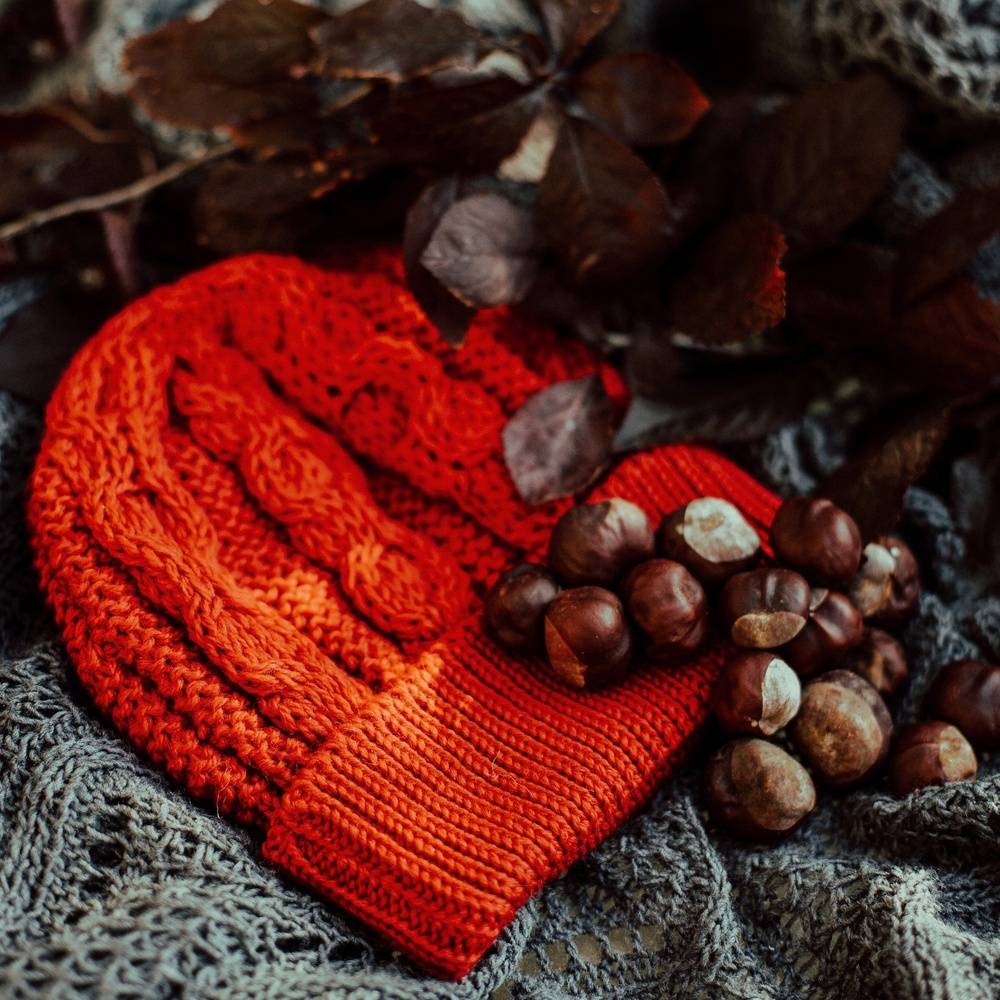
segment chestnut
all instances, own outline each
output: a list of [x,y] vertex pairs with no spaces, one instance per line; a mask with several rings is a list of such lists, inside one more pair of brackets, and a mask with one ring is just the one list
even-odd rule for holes
[[709,813],[718,823],[735,836],[748,840],[766,843],[778,841],[795,830],[816,806],[816,792],[812,779],[804,767],[781,747],[762,739],[737,739],[724,745],[708,762],[704,778],[704,796]]
[[857,675],[845,670],[835,670],[811,680],[803,689],[801,707],[790,729],[793,743],[823,782],[833,786],[846,786],[862,781],[883,763],[888,753],[893,729],[891,718],[883,700],[873,686]]
[[928,703],[931,715],[957,726],[977,751],[991,751],[1000,749],[1000,666],[974,659],[963,659],[948,664],[941,669],[930,688]]
[[976,756],[967,739],[954,725],[939,721],[925,721],[906,726],[899,733],[893,749],[888,768],[889,783],[895,795],[902,797],[920,788],[954,782],[974,779],[978,769]]
[[788,664],[770,651],[756,652],[747,651],[738,653],[722,668],[713,691],[712,708],[721,727],[729,733],[771,736],[790,722],[799,710],[801,695],[801,685],[798,677]]
[[863,636],[864,627],[861,614],[844,594],[822,588],[812,590],[809,616],[805,626],[791,641],[781,649],[781,654],[803,679],[811,677],[828,668],[833,660],[859,643]]
[[657,532],[658,551],[663,556],[681,563],[706,586],[720,585],[733,575],[752,567],[760,549],[760,537],[735,506],[727,501],[716,497],[704,497],[692,501],[674,511],[663,520]]
[[576,506],[562,516],[553,529],[548,550],[548,564],[558,579],[566,586],[595,585],[610,586],[636,564],[652,557],[654,553],[654,534],[643,510],[629,501],[616,497],[596,503]]
[[726,584],[721,593],[720,602],[722,614],[734,642],[740,646],[754,648],[772,648],[783,645],[795,637],[805,625],[809,611],[810,589],[805,579],[793,570],[767,567],[736,574]]
[[866,628],[861,644],[851,651],[845,661],[844,666],[871,683],[886,700],[896,695],[908,678],[909,674],[905,652],[901,643],[888,632],[877,628]]
[[867,621],[890,628],[900,625],[911,615],[917,604],[920,593],[919,569],[916,559],[907,545],[895,536],[882,535],[865,547],[860,568],[850,585],[850,597]]
[[690,655],[703,643],[708,631],[707,598],[703,587],[687,569],[679,563],[664,559],[651,559],[636,566],[625,579],[621,592],[627,611],[645,638],[646,655],[653,661],[662,661]]
[[560,589],[552,575],[544,568],[533,564],[523,563],[503,573],[485,597],[485,614],[487,626],[500,645],[514,652],[537,652],[543,648],[545,611]]
[[550,604],[545,615],[545,644],[550,664],[555,674],[569,685],[579,688],[596,688],[625,675],[631,659],[632,637],[621,601],[615,594],[602,588],[590,586],[562,591]]
[[797,497],[784,501],[773,519],[770,535],[773,548],[781,561],[805,575],[811,583],[828,586],[846,585],[857,572],[861,560],[862,542],[860,531],[852,516],[828,499],[811,497]]

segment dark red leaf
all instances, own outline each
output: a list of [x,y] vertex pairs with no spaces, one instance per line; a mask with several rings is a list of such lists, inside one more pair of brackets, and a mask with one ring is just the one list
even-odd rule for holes
[[898,280],[901,300],[905,303],[913,303],[959,273],[984,242],[1000,230],[1000,188],[962,191],[941,211],[929,219],[903,243],[900,255]]
[[177,20],[130,42],[125,51],[125,69],[135,78],[129,94],[153,117],[176,125],[199,128],[234,126],[268,117],[313,102],[313,92],[307,80],[293,78],[293,69],[309,59],[313,49],[307,31],[330,16],[316,8],[287,0],[227,0],[210,15],[202,20]]
[[957,276],[914,305],[904,309],[891,347],[894,360],[901,366],[925,377],[930,384],[959,392],[974,391],[986,388],[1000,379],[1000,303],[980,295],[973,280]]
[[708,344],[724,344],[745,339],[776,325],[783,319],[785,311],[785,276],[780,263],[786,247],[780,228],[766,217],[759,215],[742,215],[731,219],[716,229],[701,246],[691,267],[677,279],[672,292],[670,310],[672,323],[682,332],[698,342]]
[[536,0],[550,43],[562,66],[571,65],[594,38],[610,24],[620,10],[621,0]]
[[788,316],[793,328],[813,343],[834,351],[844,346],[883,349],[890,337],[894,321],[893,288],[896,253],[885,248],[859,243],[850,242],[823,249],[795,262],[788,274]]
[[536,393],[510,418],[502,433],[505,462],[520,495],[531,504],[579,493],[591,484],[605,468],[610,456],[610,446],[614,431],[614,408],[598,376],[555,383]]
[[338,15],[313,28],[309,33],[319,51],[312,67],[326,78],[378,79],[398,83],[450,66],[471,66],[485,49],[486,38],[454,11],[428,8],[412,0],[370,0],[366,3]]
[[671,214],[662,185],[646,164],[625,146],[594,125],[578,119],[565,120],[537,195],[537,218],[540,229],[573,280],[579,284],[617,285],[633,282],[654,268],[666,251],[671,229]]
[[920,403],[889,420],[884,413],[877,417],[862,438],[867,443],[816,490],[817,494],[831,499],[853,515],[866,539],[892,530],[899,519],[906,491],[922,477],[947,437],[950,425],[950,409],[946,406]]
[[810,247],[832,242],[865,214],[884,186],[900,150],[908,105],[895,87],[881,76],[869,73],[853,80],[826,85],[796,98],[753,128],[742,159],[748,205],[776,219],[793,244]]
[[518,303],[532,285],[538,266],[538,248],[531,214],[496,193],[481,193],[458,201],[446,211],[421,256],[421,263],[461,300],[471,306],[485,307]]
[[453,295],[424,265],[420,259],[446,211],[468,192],[468,183],[458,176],[449,176],[427,187],[410,209],[407,215],[402,246],[402,256],[408,287],[427,316],[448,343],[458,347],[463,343],[467,329],[476,311]]
[[577,75],[574,88],[577,99],[586,110],[626,143],[638,146],[653,146],[678,142],[689,134],[708,109],[709,101],[691,77],[673,60],[651,52],[622,52],[604,57]]

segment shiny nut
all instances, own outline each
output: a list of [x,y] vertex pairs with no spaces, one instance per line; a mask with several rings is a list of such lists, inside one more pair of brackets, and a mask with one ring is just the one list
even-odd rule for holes
[[770,567],[753,570],[735,575],[726,584],[721,593],[720,602],[722,614],[734,643],[749,648],[773,648],[791,641],[804,627],[809,613],[810,587],[802,576],[792,570]]
[[657,534],[658,551],[661,555],[684,565],[706,586],[719,585],[736,573],[751,568],[760,550],[760,540],[756,532],[734,505],[723,499],[712,497],[704,497],[692,501],[668,515],[661,524]]
[[893,729],[890,715],[880,695],[867,681],[848,671],[836,670],[819,676],[804,686],[800,710],[789,730],[794,744],[821,780],[833,786],[846,786],[862,781],[883,763],[888,752]]
[[770,537],[776,554],[782,562],[802,573],[813,584],[831,586],[847,584],[857,572],[861,558],[862,540],[857,524],[849,514],[826,498],[797,497],[785,501],[779,509],[772,523]]
[[487,626],[500,645],[511,651],[524,652],[538,652],[544,647],[544,615],[549,605],[559,592],[559,587],[552,575],[543,567],[525,563],[514,567],[503,574],[486,596],[485,611]]
[[799,678],[786,662],[770,651],[760,652],[740,652],[729,661],[720,673],[713,692],[712,707],[720,726],[729,733],[770,736],[787,725],[799,710],[801,691]]
[[866,621],[891,628],[900,625],[911,615],[917,604],[920,593],[919,567],[912,551],[899,538],[884,535],[865,546],[861,565],[849,588],[850,596]]
[[550,665],[557,676],[571,686],[578,688],[597,688],[624,676],[631,660],[632,638],[621,601],[614,593],[598,587],[582,587],[563,591],[550,604],[545,616],[545,643]]
[[645,513],[635,504],[620,498],[612,498],[597,503],[575,506],[562,516],[553,530],[548,551],[548,563],[557,578],[566,586],[595,585],[610,586],[636,564],[652,557],[654,550],[654,534]]
[[812,591],[810,612],[806,625],[793,640],[781,649],[781,654],[802,677],[807,678],[828,669],[836,659],[862,641],[864,627],[860,613],[846,596],[837,592],[819,588]]
[[918,789],[947,783],[974,779],[978,769],[975,753],[965,736],[953,725],[939,721],[925,721],[904,727],[899,733],[889,761],[888,774],[891,788],[897,796],[904,796]]
[[796,829],[816,806],[815,787],[806,769],[781,747],[761,739],[741,739],[725,744],[708,762],[704,780],[704,792],[707,808],[714,819],[732,834],[743,839],[765,843],[778,841]]
[[865,679],[886,699],[894,697],[906,682],[909,674],[905,652],[901,643],[888,632],[877,628],[866,628],[861,644],[850,652],[844,662],[844,666]]
[[703,643],[708,630],[707,601],[704,589],[695,577],[681,564],[665,559],[651,559],[636,566],[626,578],[621,592],[626,608],[645,639],[646,654],[652,660],[661,661],[690,656]]
[[931,714],[956,726],[977,751],[991,751],[1000,749],[1000,666],[978,660],[966,659],[953,662],[942,668],[935,679],[928,696],[928,703]]

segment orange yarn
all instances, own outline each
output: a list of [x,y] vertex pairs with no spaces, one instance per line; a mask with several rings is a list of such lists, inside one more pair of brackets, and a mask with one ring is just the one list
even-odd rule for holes
[[[509,414],[546,382],[596,370],[591,351],[497,309],[482,314],[460,352],[442,343],[404,287],[397,255],[379,253],[341,271],[325,272],[293,259],[260,255],[223,262],[131,304],[80,351],[52,399],[28,508],[40,575],[76,669],[98,706],[139,749],[200,799],[267,832],[263,851],[275,864],[359,916],[434,974],[458,978],[471,968],[526,899],[615,828],[670,770],[699,726],[721,651],[675,668],[643,668],[609,691],[581,693],[560,686],[541,665],[503,655],[479,627],[480,595],[506,563],[519,553],[540,559],[552,525],[568,502],[529,507],[519,499],[502,462],[500,432]],[[762,532],[777,506],[774,497],[721,457],[701,448],[677,446],[639,455],[614,470],[593,496],[628,496],[655,518],[699,494],[729,497]]]

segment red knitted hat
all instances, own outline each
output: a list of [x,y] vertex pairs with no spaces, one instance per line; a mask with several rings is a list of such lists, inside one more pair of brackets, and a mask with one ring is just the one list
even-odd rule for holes
[[[52,399],[29,500],[39,573],[76,669],[98,706],[139,749],[199,798],[265,832],[264,853],[274,864],[356,915],[433,973],[458,978],[473,966],[526,899],[621,824],[670,770],[702,719],[721,651],[674,668],[645,667],[608,690],[586,694],[563,687],[541,664],[503,654],[481,631],[481,595],[512,557],[542,558],[551,526],[568,502],[531,507],[519,499],[502,462],[500,433],[507,416],[545,383],[595,370],[589,350],[498,310],[482,313],[461,351],[444,345],[403,286],[397,257],[378,253],[341,272],[326,272],[292,259],[255,255],[223,262],[131,304],[79,352]],[[763,531],[777,505],[774,497],[727,461],[705,449],[678,445],[624,461],[594,493],[633,499],[655,519],[700,494],[728,497]]]

